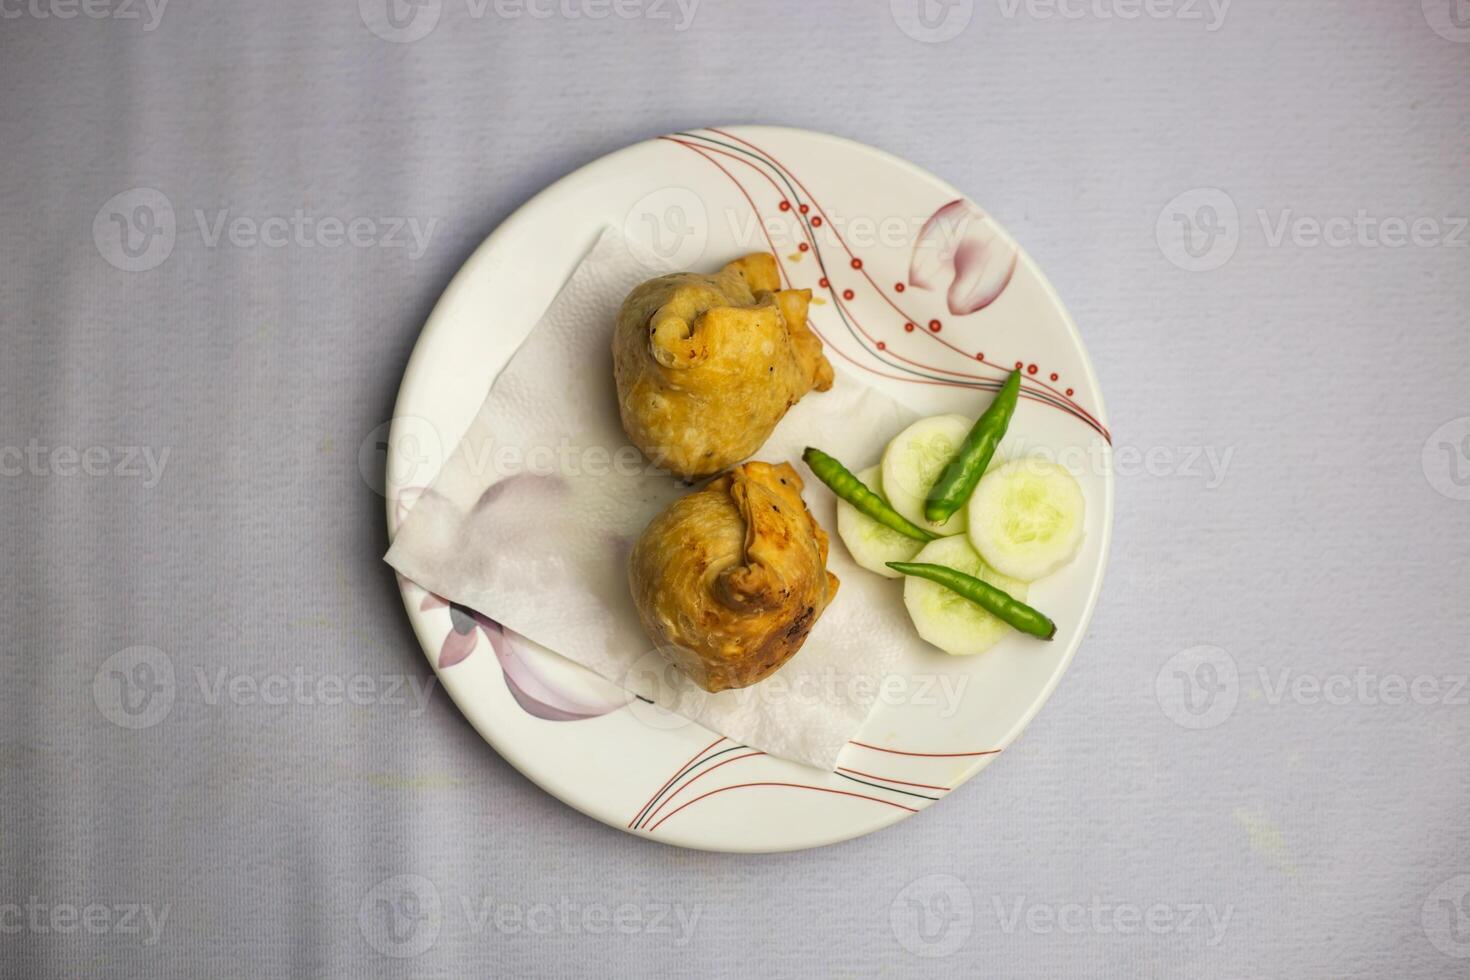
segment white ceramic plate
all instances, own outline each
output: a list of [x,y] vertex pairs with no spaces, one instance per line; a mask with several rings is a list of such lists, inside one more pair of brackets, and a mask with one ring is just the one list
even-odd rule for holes
[[[637,700],[583,668],[403,581],[403,595],[414,629],[444,688],[487,741],[534,782],[570,805],[612,826],[671,844],[724,851],[784,851],[836,842],[878,830],[927,807],[982,769],[1017,736],[1053,690],[1087,629],[1106,564],[1113,506],[1111,454],[1099,388],[1072,320],[1040,271],[997,225],[948,184],[889,154],[834,136],[772,126],[698,130],[640,143],[596,161],[549,187],[514,214],[466,262],[433,310],[405,373],[389,438],[386,488],[390,536],[472,420],[493,380],[604,227],[614,224],[682,269],[711,270],[749,250],[773,250],[790,285],[814,289],[812,320],[835,364],[925,413],[978,413],[1013,365],[1025,367],[1025,396],[1012,424],[1009,451],[1051,452],[1079,476],[1088,502],[1087,535],[1079,559],[1031,588],[1030,601],[1057,620],[1059,640],[1046,644],[1015,634],[979,658],[953,658],[928,650],[912,671],[954,679],[951,693],[908,691],[901,704],[880,701],[831,774],[767,756]],[[875,433],[871,460],[849,460],[855,469],[876,460],[889,433]],[[835,531],[829,504],[813,512]],[[826,491],[810,479],[809,500]],[[927,267],[911,275],[916,253]]]

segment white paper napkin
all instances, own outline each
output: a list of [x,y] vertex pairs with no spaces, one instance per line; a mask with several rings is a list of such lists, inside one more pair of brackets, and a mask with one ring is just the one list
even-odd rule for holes
[[805,445],[817,445],[857,469],[875,462],[887,440],[915,415],[839,370],[831,391],[809,394],[790,411],[755,459],[792,462],[806,483],[805,500],[832,538],[829,567],[841,580],[840,589],[799,652],[776,674],[752,688],[710,695],[662,662],[639,623],[628,589],[625,566],[633,543],[654,514],[690,488],[649,464],[629,442],[620,425],[610,352],[615,315],[630,288],[661,271],[611,229],[594,246],[493,385],[469,431],[399,529],[386,561],[426,589],[477,610],[520,634],[718,733],[778,756],[830,770],[848,738],[858,731],[902,651],[917,644],[895,584],[853,565],[836,535],[833,495],[799,461]]

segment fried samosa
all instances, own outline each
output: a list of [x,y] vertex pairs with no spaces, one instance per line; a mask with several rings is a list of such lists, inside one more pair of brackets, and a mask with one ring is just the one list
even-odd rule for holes
[[756,252],[731,263],[714,275],[679,273],[662,276],[639,285],[627,297],[618,316],[613,343],[614,367],[622,425],[633,443],[653,461],[689,481],[717,473],[756,453],[789,408],[811,390],[825,391],[832,386],[833,372],[806,320],[811,290],[782,290],[774,255]]
[[632,595],[643,626],[661,653],[704,689],[713,692],[753,685],[770,675],[795,654],[837,591],[838,579],[826,570],[828,538],[801,500],[802,481],[790,465],[752,461],[721,475],[701,490],[678,499],[649,524],[634,547],[628,568]]

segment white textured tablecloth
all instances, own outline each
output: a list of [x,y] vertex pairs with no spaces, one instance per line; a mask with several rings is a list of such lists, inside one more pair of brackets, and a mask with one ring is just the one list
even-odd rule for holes
[[[463,2],[193,3],[0,3],[0,976],[904,975],[1231,977],[1453,977],[1470,971],[1470,641],[1470,232],[1470,10],[1462,0],[1379,2],[968,0],[941,2]],[[481,742],[431,680],[385,565],[378,448],[408,353],[432,304],[473,247],[532,192],[604,152],[672,129],[748,120],[832,130],[901,154],[967,190],[1033,252],[1077,317],[1105,389],[1120,465],[1114,557],[1091,633],[1059,689],[1026,734],[981,776],[921,817],[843,846],[764,859],[681,852],[607,829],[540,792]]]

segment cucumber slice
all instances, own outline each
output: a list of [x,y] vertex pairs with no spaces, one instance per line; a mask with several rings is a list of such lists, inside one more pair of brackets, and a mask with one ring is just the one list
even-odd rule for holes
[[1039,579],[1071,560],[1079,549],[1084,533],[1085,500],[1077,480],[1062,466],[1034,456],[1012,461],[984,475],[968,504],[968,531],[970,542],[988,565],[1009,576],[1029,582]]
[[[910,561],[926,544],[906,536],[864,515],[847,501],[837,498],[837,525],[838,533],[855,562],[863,568],[888,578],[901,578],[902,574],[885,566],[888,561]],[[881,496],[881,467],[873,466],[855,474],[868,488]]]
[[[1013,628],[978,605],[939,584],[909,575],[904,583],[904,601],[914,626],[923,639],[949,654],[956,656],[975,655],[991,648]],[[963,536],[953,536],[929,542],[912,561],[947,566],[981,579],[1024,601],[1029,590],[1026,583],[1003,576],[985,563]]]
[[929,521],[923,514],[924,504],[929,492],[963,442],[975,420],[961,415],[954,414],[928,417],[915,422],[896,436],[885,449],[882,461],[882,480],[887,501],[905,518],[937,535],[945,536],[963,534],[967,525],[966,509],[962,508],[942,522]]

